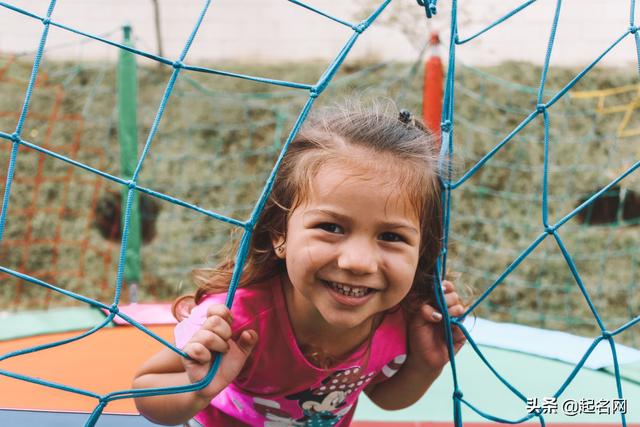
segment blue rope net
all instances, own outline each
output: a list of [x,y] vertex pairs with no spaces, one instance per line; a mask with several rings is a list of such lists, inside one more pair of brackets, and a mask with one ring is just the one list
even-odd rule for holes
[[[452,209],[455,217],[450,230],[450,261],[448,270],[461,273],[460,283],[469,284],[480,293],[539,235],[544,130],[543,126],[528,126],[519,133],[469,180],[453,193]],[[549,163],[549,218],[560,218],[590,197],[631,164],[638,150],[633,137],[620,137],[617,131],[624,113],[601,114],[593,109],[598,99],[585,99],[581,94],[591,94],[602,88],[631,86],[637,77],[632,70],[598,66],[571,91],[554,105],[549,137],[552,142]],[[568,248],[596,309],[609,325],[623,324],[637,315],[638,258],[640,254],[638,217],[632,214],[639,176],[635,173],[603,195],[563,226],[563,241]],[[479,316],[490,319],[565,331],[584,336],[599,336],[599,328],[556,243],[547,238],[473,312]],[[456,80],[456,163],[468,166],[478,161],[504,137],[506,130],[518,124],[535,104],[541,67],[526,63],[505,63],[481,70],[458,64]],[[556,68],[545,90],[550,97],[575,75],[576,69]],[[638,347],[638,337],[630,330],[617,337],[617,343]],[[610,96],[606,103],[617,106],[631,101]]]
[[[138,184],[236,219],[248,216],[281,148],[286,131],[290,129],[307,97],[306,91],[271,86],[240,79],[216,78],[200,73],[183,73],[176,83]],[[11,192],[22,197],[12,197],[0,255],[4,266],[100,301],[112,300],[121,236],[119,213],[122,207],[120,185],[33,150],[25,150],[19,155]],[[47,59],[39,71],[39,82],[23,133],[40,146],[80,161],[108,173],[120,176],[117,142],[118,111],[114,101],[117,86],[113,61],[71,64]],[[204,262],[209,266],[221,262],[217,252],[238,228],[145,194],[141,198],[142,208],[141,282],[138,286],[139,302],[170,301],[186,289],[185,277]],[[320,102],[345,97],[347,93],[376,92],[370,96],[398,99],[399,104],[418,111],[421,102],[416,92],[407,89],[418,84],[416,67],[406,64],[374,64],[361,69],[359,64],[346,63],[324,92]],[[0,300],[0,310],[42,309],[81,304],[64,296],[7,276],[0,279],[3,294]],[[12,129],[17,119],[32,63],[12,56],[3,61],[0,55],[0,90],[12,106],[0,112],[0,129]],[[147,61],[138,68],[139,96],[138,115],[140,140],[146,135],[152,124],[160,98],[157,87],[168,79],[167,67],[157,67]],[[326,64],[301,64],[243,65],[243,73],[282,76],[287,80],[306,81],[317,78]],[[11,145],[0,151],[0,163],[8,164]],[[128,280],[125,275],[122,303],[127,303]],[[49,38],[47,52],[56,48],[55,39]],[[6,170],[0,169],[0,182],[5,182]],[[407,95],[415,95],[409,105]]]
[[[15,130],[11,133],[0,131],[0,138],[11,144],[11,149],[0,218],[0,240],[4,233],[16,163],[20,148],[34,150],[128,188],[127,198],[124,213],[121,247],[116,278],[113,303],[109,305],[0,265],[1,272],[97,308],[107,310],[109,314],[104,321],[84,333],[69,339],[3,354],[0,361],[25,354],[40,351],[79,340],[89,336],[107,325],[117,316],[144,332],[182,356],[186,356],[183,352],[119,310],[132,203],[135,192],[143,193],[169,202],[239,228],[242,234],[226,303],[231,306],[248,248],[253,229],[268,197],[281,161],[291,141],[296,134],[318,96],[325,90],[361,34],[371,25],[387,6],[391,0],[383,1],[368,18],[359,23],[351,23],[332,16],[305,3],[293,0],[291,2],[351,29],[352,33],[342,48],[315,84],[309,84],[265,78],[186,64],[185,58],[210,6],[211,1],[205,1],[194,26],[178,58],[174,60],[162,57],[75,29],[52,19],[56,1],[52,0],[44,16],[1,1],[0,6],[42,22],[43,29],[21,111]],[[308,98],[297,118],[285,142],[255,206],[247,219],[242,220],[218,213],[140,185],[138,181],[144,163],[149,154],[175,85],[183,70],[242,79],[261,83],[306,91]],[[49,33],[52,26],[134,53],[173,68],[133,175],[129,177],[116,176],[40,146],[23,138],[22,134]],[[1,375],[94,398],[99,402],[86,422],[85,426],[94,426],[107,403],[115,400],[162,394],[173,394],[196,390],[208,384],[216,373],[220,360],[218,354],[208,375],[200,382],[186,386],[156,389],[115,391],[104,395],[0,369]]]
[[[355,24],[332,16],[299,1],[289,1],[353,30],[352,35],[315,85],[264,78],[185,64],[184,60],[211,2],[206,2],[178,58],[173,60],[111,41],[106,36],[96,36],[67,26],[52,19],[56,1],[52,0],[45,15],[41,16],[1,1],[2,7],[42,22],[44,26],[17,125],[12,133],[0,131],[0,136],[11,148],[0,221],[0,242],[4,233],[16,163],[22,150],[31,150],[85,171],[112,184],[128,188],[113,303],[106,304],[1,265],[0,271],[35,286],[45,288],[82,303],[106,310],[109,314],[105,321],[71,339],[0,355],[0,361],[83,339],[104,327],[118,316],[181,355],[181,351],[126,315],[119,311],[129,224],[133,196],[136,191],[167,202],[201,217],[231,225],[242,232],[241,243],[226,305],[231,305],[251,236],[252,229],[266,201],[282,156],[319,95],[325,91],[361,33],[371,25],[390,1],[384,1],[366,21]],[[140,173],[145,162],[145,170],[154,166],[149,160],[153,154],[152,145],[158,138],[160,123],[179,82],[200,85],[197,81],[184,74],[182,69],[205,75],[218,75],[297,90],[307,94],[307,99],[282,147],[255,206],[251,208],[246,220],[208,209],[174,196],[171,192],[157,190],[141,185]],[[130,177],[122,177],[63,155],[29,141],[22,136],[49,30],[51,26],[127,51],[165,65],[171,74],[150,128],[134,174]],[[454,415],[455,425],[462,425],[462,405],[489,420],[510,423],[520,423],[536,417],[543,426],[545,419],[541,412],[526,413],[525,406],[528,396],[513,385],[487,359],[461,322],[480,307],[495,290],[505,286],[506,280],[539,246],[550,242],[557,247],[601,333],[553,396],[560,397],[578,373],[591,353],[601,341],[609,343],[614,362],[617,397],[624,398],[614,339],[640,322],[639,316],[612,330],[608,329],[592,300],[560,231],[569,221],[638,168],[638,162],[556,222],[549,221],[549,177],[550,148],[555,142],[550,136],[550,111],[607,53],[625,38],[633,37],[638,47],[639,41],[634,21],[635,1],[630,0],[630,25],[617,40],[563,88],[553,94],[545,87],[562,3],[558,0],[539,86],[534,93],[536,109],[526,112],[522,121],[460,177],[450,176],[443,178],[446,234],[445,239],[449,244],[451,221],[455,221],[452,206],[456,190],[468,187],[471,180],[485,167],[496,161],[497,155],[516,140],[517,136],[537,120],[541,120],[544,144],[543,179],[541,183],[541,223],[538,234],[498,277],[473,303],[462,318],[446,318],[447,339],[451,350],[450,326],[455,324],[464,331],[469,341],[469,346],[513,395],[522,402],[522,417],[511,419],[484,411],[463,396],[458,370],[452,357]],[[450,52],[442,124],[442,159],[454,163],[454,130],[457,123],[454,105],[456,83],[456,46],[470,43],[537,1],[529,0],[482,30],[465,38],[459,36],[457,2],[452,0]],[[208,376],[197,384],[163,389],[137,390],[121,390],[103,395],[0,369],[2,375],[95,398],[98,403],[85,425],[93,426],[106,405],[111,401],[135,397],[186,392],[201,388],[213,378],[220,360],[218,356]],[[419,1],[428,18],[436,13],[436,0]],[[444,250],[438,266],[442,277],[447,269],[448,251]],[[626,425],[626,418],[621,414],[622,425]],[[441,300],[440,287],[435,286]]]
[[[505,286],[506,279],[544,242],[552,241],[560,252],[584,300],[596,322],[600,333],[562,384],[550,397],[560,397],[578,374],[591,354],[601,341],[609,344],[614,364],[616,390],[618,398],[623,399],[623,392],[615,340],[617,336],[640,323],[640,317],[636,312],[635,317],[614,329],[608,329],[606,320],[602,318],[591,297],[561,233],[562,227],[601,196],[637,170],[640,165],[638,159],[622,173],[569,212],[564,214],[554,222],[550,220],[549,185],[550,146],[555,142],[550,139],[550,118],[554,105],[564,96],[615,47],[628,37],[635,40],[636,55],[640,61],[640,40],[635,23],[636,4],[634,0],[629,2],[629,24],[612,43],[563,87],[555,93],[547,94],[546,87],[563,0],[557,0],[549,32],[548,43],[537,91],[533,110],[526,111],[525,117],[500,141],[459,177],[454,178],[452,172],[443,181],[445,192],[443,199],[446,207],[445,222],[447,231],[453,217],[451,208],[452,192],[463,186],[509,144],[513,144],[517,137],[525,128],[533,126],[533,122],[538,121],[543,129],[543,150],[541,191],[540,222],[537,235],[525,248],[468,308],[461,318],[448,318],[450,324],[461,328],[469,340],[469,344],[477,355],[507,389],[523,402],[523,417],[510,419],[483,411],[465,398],[453,358],[451,359],[454,387],[454,420],[456,425],[462,425],[462,405],[491,421],[514,424],[537,418],[542,426],[545,422],[542,410],[536,409],[529,413],[524,411],[528,396],[512,384],[487,360],[462,323],[463,319],[474,312],[498,287]],[[442,121],[442,157],[454,161],[454,139],[456,48],[477,39],[533,4],[535,0],[527,1],[474,34],[465,37],[460,34],[458,22],[458,1],[452,0],[450,49]],[[445,248],[439,266],[442,272],[446,270],[447,252]],[[626,414],[620,413],[621,423],[626,426]],[[449,329],[447,335],[451,352],[452,348]],[[449,241],[448,231],[444,240]]]

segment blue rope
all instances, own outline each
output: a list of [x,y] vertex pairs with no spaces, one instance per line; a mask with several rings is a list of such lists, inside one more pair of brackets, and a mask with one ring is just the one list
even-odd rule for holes
[[26,91],[25,98],[14,133],[10,138],[13,142],[11,157],[5,185],[5,193],[3,197],[2,211],[0,215],[0,242],[2,242],[3,235],[6,221],[6,217],[9,205],[9,197],[15,170],[15,164],[18,152],[18,144],[20,140],[20,136],[27,114],[38,71],[49,31],[50,17],[55,6],[55,0],[51,0],[47,12],[46,18],[39,18],[43,22],[44,28],[40,40],[37,52],[34,59],[34,64]]
[[313,89],[313,86],[308,84],[285,81],[274,79],[257,77],[225,71],[212,69],[206,67],[196,66],[182,65],[181,68],[188,70],[210,74],[212,74],[230,77],[273,85],[297,89],[309,90]]
[[[135,192],[141,192],[243,229],[227,298],[226,305],[231,308],[248,252],[253,230],[271,192],[276,175],[289,146],[308,115],[316,99],[329,85],[359,37],[378,17],[391,1],[384,0],[368,18],[357,24],[333,16],[299,0],[288,1],[354,31],[314,85],[252,76],[185,64],[184,61],[211,4],[210,0],[205,2],[178,58],[174,60],[108,40],[108,35],[93,35],[51,20],[56,1],[52,0],[44,17],[2,1],[0,6],[25,16],[41,21],[44,26],[34,61],[17,125],[13,133],[0,132],[0,139],[12,144],[0,216],[0,242],[4,232],[16,163],[21,147],[38,152],[102,177],[128,189],[113,303],[108,305],[0,265],[1,272],[108,312],[107,318],[89,330],[67,339],[15,351],[0,356],[0,361],[81,340],[103,328],[118,316],[181,356],[186,354],[118,309],[120,298],[132,203]],[[640,71],[640,40],[635,22],[635,0],[630,0],[629,27],[566,85],[555,94],[548,93],[545,89],[563,0],[557,0],[538,88],[535,92],[537,101],[534,111],[523,111],[523,120],[456,181],[449,165],[453,164],[454,141],[456,46],[471,42],[525,9],[537,0],[528,0],[478,32],[464,39],[459,38],[457,0],[452,0],[448,65],[441,123],[440,165],[444,172],[440,181],[444,211],[444,246],[437,263],[437,271],[433,284],[436,301],[444,317],[443,326],[452,369],[453,383],[454,424],[462,426],[462,404],[490,421],[515,424],[536,418],[543,427],[546,421],[540,412],[534,412],[515,419],[509,419],[481,410],[464,398],[453,353],[453,327],[458,327],[467,338],[473,351],[503,385],[521,401],[527,402],[526,395],[513,386],[485,357],[462,323],[548,236],[552,236],[600,329],[600,333],[553,396],[560,397],[579,372],[594,349],[604,340],[608,342],[613,359],[617,396],[624,398],[614,336],[640,324],[640,315],[612,331],[608,330],[591,299],[573,259],[560,236],[559,229],[598,198],[640,167],[638,161],[554,224],[549,219],[549,184],[548,180],[551,142],[549,109],[567,93],[615,47],[627,36],[633,35],[639,75]],[[183,69],[196,72],[248,80],[260,83],[307,91],[308,98],[286,139],[256,203],[247,220],[236,219],[210,211],[138,184],[144,163],[151,150],[166,108]],[[127,51],[173,68],[134,172],[130,177],[114,176],[24,140],[21,135],[28,112],[49,30],[51,26]],[[450,224],[453,220],[451,207],[452,193],[473,176],[506,145],[539,116],[542,120],[544,147],[541,218],[541,232],[511,263],[459,318],[451,318],[447,311],[441,284],[446,272]],[[199,382],[183,386],[161,388],[121,390],[101,395],[88,391],[0,369],[1,375],[94,398],[98,401],[85,426],[94,426],[105,407],[111,401],[137,397],[188,392],[204,388],[216,374],[221,358],[218,353],[208,374]],[[417,0],[429,19],[437,13],[436,0]],[[621,413],[622,426],[626,425],[626,417]],[[187,78],[188,84],[197,84]],[[543,96],[550,96],[545,103]]]
[[428,18],[432,18],[437,12],[437,0],[417,0],[417,2],[420,6],[424,7],[426,16]]
[[555,40],[555,38],[562,2],[562,0],[557,0],[555,12],[551,30],[551,34],[550,34],[546,53],[544,63],[541,74],[541,80],[538,93],[537,104],[540,105],[542,104],[542,99],[544,91],[544,86],[546,82],[550,61],[551,56]]
[[524,9],[530,5],[536,2],[538,0],[528,0],[520,6],[493,22],[483,29],[472,35],[464,39],[460,40],[456,39],[456,44],[464,44],[474,39],[487,32],[498,25],[504,22]]
[[[612,332],[608,331],[585,286],[577,268],[559,233],[559,228],[602,195],[640,167],[640,160],[554,224],[550,226],[549,215],[549,168],[551,139],[550,134],[550,107],[569,91],[615,47],[628,35],[633,34],[635,41],[635,53],[640,74],[640,42],[634,20],[636,8],[634,0],[630,0],[630,27],[560,90],[545,102],[543,98],[559,20],[562,0],[557,0],[538,89],[536,94],[537,100],[535,110],[531,112],[511,131],[456,181],[452,182],[450,175],[444,179],[443,187],[448,191],[458,188],[474,175],[497,153],[537,117],[542,116],[544,150],[542,188],[541,223],[543,230],[528,246],[470,306],[459,319],[448,319],[444,328],[448,331],[453,324],[461,329],[475,353],[508,390],[521,400],[526,401],[525,395],[510,384],[486,359],[461,322],[466,317],[471,314],[491,293],[498,286],[549,236],[553,237],[575,281],[600,329],[600,335],[596,338],[555,394],[556,399],[562,394],[573,380],[597,345],[604,340],[608,340],[613,358],[617,395],[622,400],[623,394],[619,365],[614,340],[616,335],[640,323],[640,315]],[[480,31],[462,40],[458,40],[457,1],[452,0],[450,55],[445,87],[445,93],[443,105],[441,158],[446,156],[451,162],[454,144],[453,120],[454,112],[455,45],[470,42],[531,5],[535,0],[527,1]],[[486,419],[502,423],[517,424],[536,416],[542,426],[545,422],[539,410],[517,420],[509,420],[484,412],[462,398],[462,391],[458,388],[457,375],[452,349],[452,343],[448,342],[454,383],[454,421],[456,426],[462,425],[462,419],[458,405],[462,403]],[[448,242],[450,215],[450,197],[444,197],[445,207],[445,230],[444,243]],[[626,426],[626,417],[620,413],[622,426]],[[441,305],[441,292],[436,291],[437,299]],[[447,332],[446,339],[451,341],[451,334]],[[446,249],[440,259],[446,259]],[[439,277],[445,275],[441,270]]]
[[297,5],[314,12],[329,19],[348,27],[356,31],[357,26],[339,18],[333,16],[316,8],[297,0],[287,0],[290,2]]
[[[136,190],[244,229],[238,251],[226,303],[231,308],[237,286],[246,258],[254,226],[270,194],[276,174],[288,147],[306,118],[316,98],[326,89],[360,35],[371,25],[388,5],[390,0],[383,1],[367,19],[355,25],[331,16],[301,1],[289,0],[295,4],[352,29],[353,33],[315,85],[304,84],[252,76],[184,64],[185,58],[211,2],[206,2],[179,56],[175,61],[111,41],[102,36],[93,35],[70,27],[50,19],[56,1],[51,2],[47,15],[44,17],[1,1],[0,6],[29,17],[42,21],[45,27],[33,65],[31,78],[16,131],[12,135],[0,131],[0,137],[13,143],[0,218],[0,237],[4,226],[19,145],[34,150],[97,175],[103,178],[129,188],[124,212],[123,229],[117,270],[113,305],[109,306],[16,271],[0,266],[0,271],[25,281],[110,312],[105,320],[88,331],[68,339],[41,346],[36,346],[3,355],[0,360],[57,346],[82,339],[101,329],[118,316],[183,357],[187,355],[128,316],[120,312],[118,308],[121,293],[132,203]],[[221,75],[273,85],[309,91],[309,97],[287,138],[274,167],[248,220],[242,221],[212,212],[165,194],[141,186],[137,184],[144,162],[150,151],[164,112],[182,69],[209,74]],[[168,82],[135,170],[131,177],[117,177],[24,140],[20,136],[29,105],[49,29],[51,25],[150,59],[174,68]],[[102,395],[56,383],[2,370],[0,374],[45,386],[97,398],[98,402],[84,426],[94,426],[108,402],[120,399],[195,391],[208,385],[217,371],[221,358],[218,353],[207,376],[197,383],[183,386],[137,390],[122,390]]]
[[[193,204],[186,202],[169,195],[135,184],[134,188],[141,192],[192,210],[218,220],[224,222],[240,227],[245,227],[245,222],[210,211]],[[24,140],[19,140],[17,143],[82,169],[100,176],[116,183],[126,186],[134,185],[131,181],[114,176],[80,162],[54,152]],[[13,140],[13,136],[0,131],[0,138],[9,140]],[[4,197],[8,198],[9,191],[6,191]],[[8,176],[13,176],[9,173]]]

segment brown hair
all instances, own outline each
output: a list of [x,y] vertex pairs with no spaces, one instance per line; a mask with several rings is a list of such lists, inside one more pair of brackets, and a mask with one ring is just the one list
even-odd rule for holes
[[[427,130],[422,123],[414,119],[409,120],[395,109],[390,113],[390,108],[377,106],[367,108],[360,106],[336,109],[327,109],[310,116],[291,143],[278,172],[272,191],[256,225],[238,286],[243,286],[270,278],[286,271],[285,262],[277,257],[272,242],[280,238],[286,239],[287,221],[291,212],[302,203],[312,181],[321,166],[331,161],[356,164],[393,172],[397,177],[396,183],[402,189],[418,215],[421,229],[420,257],[412,288],[402,305],[409,310],[415,303],[434,302],[432,286],[435,264],[441,248],[442,220],[436,137]],[[196,304],[208,293],[226,292],[229,284],[234,265],[233,259],[229,258],[214,268],[194,270],[193,277],[198,287],[195,297]],[[389,160],[381,162],[381,157]]]

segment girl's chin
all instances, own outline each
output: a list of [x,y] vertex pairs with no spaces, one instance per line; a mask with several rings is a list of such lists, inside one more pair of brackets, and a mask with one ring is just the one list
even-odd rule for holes
[[329,327],[339,330],[345,331],[353,331],[362,328],[370,329],[372,318],[371,316],[365,316],[361,314],[353,313],[335,313],[332,309],[328,312],[321,312],[322,317]]

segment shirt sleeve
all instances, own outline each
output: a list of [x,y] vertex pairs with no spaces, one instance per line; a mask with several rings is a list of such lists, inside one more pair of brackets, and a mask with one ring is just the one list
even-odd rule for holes
[[197,305],[193,308],[189,316],[177,324],[174,330],[175,346],[181,350],[184,346],[201,327],[206,319],[207,308],[211,305],[216,304],[224,304],[225,298],[225,294],[215,294],[206,297]]

